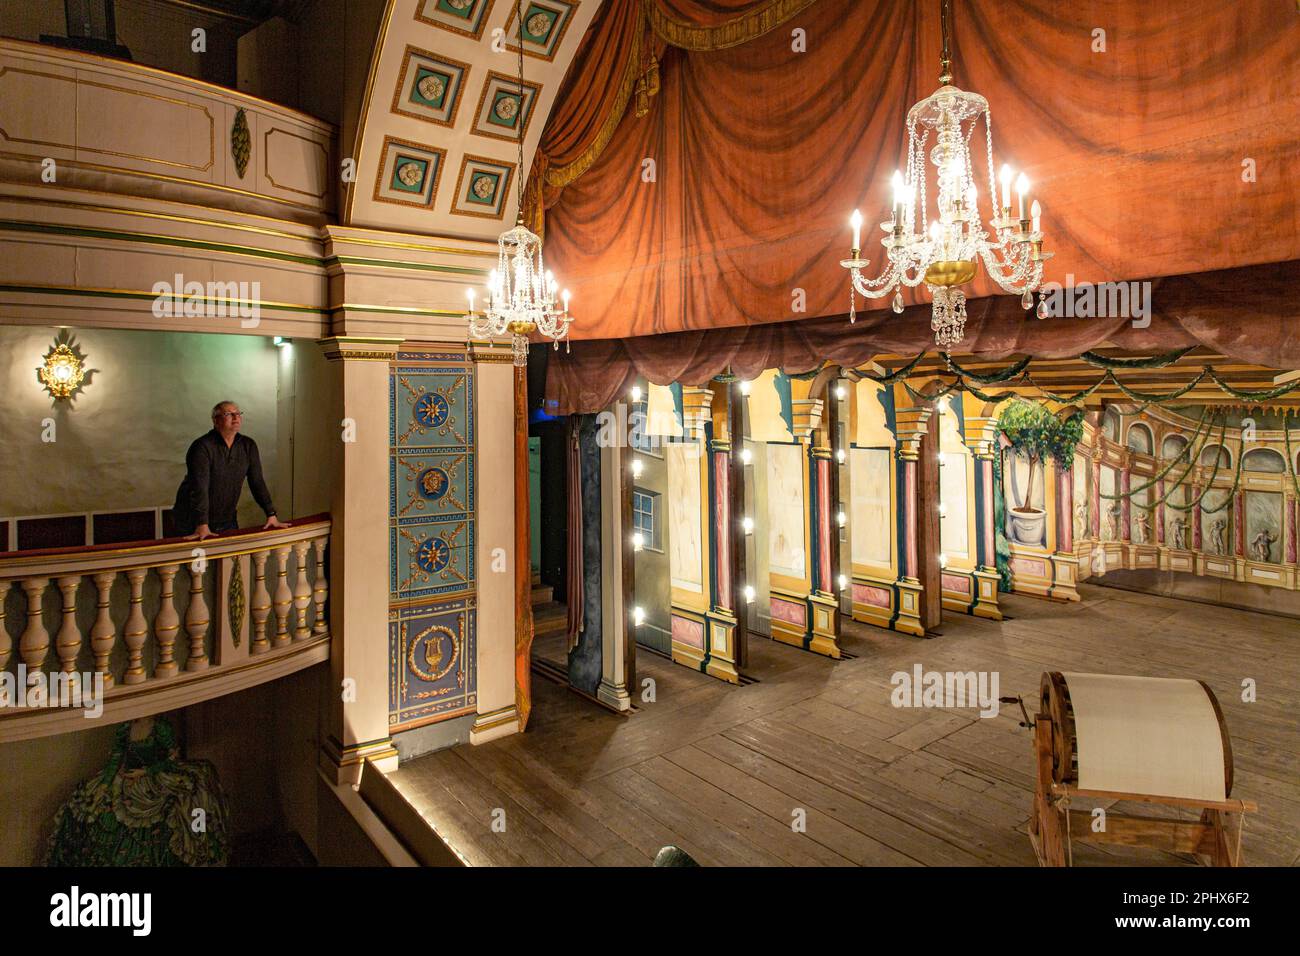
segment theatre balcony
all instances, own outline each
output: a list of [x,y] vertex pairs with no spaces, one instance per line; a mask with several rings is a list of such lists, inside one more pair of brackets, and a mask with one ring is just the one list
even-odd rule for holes
[[[0,712],[0,743],[82,730],[87,716],[117,722],[165,712],[274,680],[326,660],[329,654],[327,561],[330,531],[329,515],[316,515],[280,529],[238,532],[200,541],[181,539],[0,553],[0,673],[16,654],[18,681],[0,690],[11,698]],[[16,647],[3,625],[7,617],[25,621]]]

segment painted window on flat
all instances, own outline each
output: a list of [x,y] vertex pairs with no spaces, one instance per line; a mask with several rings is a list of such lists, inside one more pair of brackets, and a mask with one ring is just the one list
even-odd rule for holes
[[660,507],[661,494],[636,488],[633,492],[633,530],[643,535],[643,547],[658,551],[662,551]]
[[662,436],[650,433],[648,402],[640,401],[632,405],[630,424],[630,434],[629,443],[633,449],[662,458]]

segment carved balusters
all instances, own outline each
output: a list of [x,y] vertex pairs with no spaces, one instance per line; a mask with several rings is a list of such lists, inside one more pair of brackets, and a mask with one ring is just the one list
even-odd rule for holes
[[312,590],[308,581],[307,568],[307,555],[310,544],[304,540],[293,545],[296,569],[296,581],[293,592],[294,598],[293,604],[296,612],[296,625],[294,633],[294,641],[304,641],[312,634],[307,622],[307,612],[312,600]]
[[293,595],[287,580],[288,559],[290,548],[288,545],[273,549],[277,560],[278,583],[276,588],[274,605],[277,627],[273,646],[280,647],[289,643],[288,622],[289,610],[293,603]]
[[251,555],[254,569],[254,585],[252,591],[252,605],[251,610],[253,622],[254,636],[250,646],[250,653],[255,655],[266,652],[270,646],[266,634],[266,624],[271,609],[270,598],[265,579],[265,567],[269,552],[259,550]]
[[5,581],[0,583],[0,672],[5,669],[12,652],[12,642],[5,625],[6,616],[5,604],[13,582]]
[[82,637],[76,621],[76,598],[82,580],[80,575],[60,577],[57,582],[62,595],[62,620],[55,642],[60,672],[72,674],[77,673],[77,658],[81,649]]
[[113,686],[114,680],[109,670],[111,653],[115,640],[116,633],[110,612],[110,596],[112,585],[116,577],[116,572],[109,571],[95,574],[94,579],[97,589],[97,615],[90,633],[92,654],[94,658],[94,670],[103,676],[103,686],[105,690]]
[[315,607],[315,612],[312,630],[313,635],[319,636],[327,633],[327,623],[325,619],[325,605],[328,587],[325,570],[324,559],[326,538],[316,538],[313,543],[316,561],[316,575],[313,590],[313,599]]
[[189,637],[189,653],[185,668],[189,672],[199,671],[207,669],[209,662],[205,647],[205,638],[209,624],[209,613],[204,594],[203,571],[194,570],[196,566],[205,567],[207,562],[195,561],[190,565],[190,580],[189,601],[184,618],[185,628]]
[[42,620],[42,597],[49,579],[37,577],[24,579],[21,585],[27,596],[27,623],[20,637],[19,647],[21,660],[29,673],[40,671],[43,667],[49,646],[49,637]]
[[173,677],[178,673],[178,665],[174,659],[174,644],[180,625],[179,617],[174,602],[174,579],[179,570],[180,564],[159,566],[157,570],[161,588],[159,608],[154,620],[154,631],[158,652],[158,658],[154,673],[155,678]]
[[124,640],[128,650],[128,664],[122,682],[127,685],[145,682],[147,676],[143,666],[143,649],[147,633],[147,626],[142,607],[142,591],[147,569],[131,569],[125,572],[130,585],[130,607],[124,630]]

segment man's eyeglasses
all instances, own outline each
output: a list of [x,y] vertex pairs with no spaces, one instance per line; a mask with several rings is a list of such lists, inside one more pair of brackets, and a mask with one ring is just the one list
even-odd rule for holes
[[242,419],[244,417],[244,413],[240,412],[222,412],[215,417],[224,418],[238,418]]

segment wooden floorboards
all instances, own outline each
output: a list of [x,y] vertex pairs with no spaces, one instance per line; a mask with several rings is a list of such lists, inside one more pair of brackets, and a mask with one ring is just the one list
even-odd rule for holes
[[[655,702],[637,700],[637,713],[619,717],[549,681],[534,679],[534,716],[527,732],[477,747],[461,746],[406,762],[390,779],[470,865],[647,865],[662,846],[676,843],[706,866],[867,866],[1034,865],[1026,830],[1033,774],[1029,732],[1018,726],[1019,709],[1005,705],[996,717],[980,719],[977,710],[893,708],[890,675],[919,663],[925,670],[997,671],[1002,695],[1024,694],[1033,714],[1041,672],[1057,669],[1203,679],[1216,691],[1232,736],[1236,775],[1233,796],[1255,799],[1261,810],[1246,822],[1243,853],[1247,864],[1293,865],[1300,862],[1300,733],[1294,707],[1300,676],[1300,625],[1294,620],[1085,585],[1083,603],[1067,606],[1019,596],[1002,596],[1012,619],[999,623],[945,613],[942,637],[922,641],[848,621],[842,645],[856,657],[839,662],[753,637],[748,672],[760,682],[744,687],[729,686],[645,651],[638,655],[638,677],[655,681]],[[1075,845],[1075,865],[1188,865],[1192,858],[1158,851]],[[1258,686],[1255,703],[1241,700],[1246,678]],[[543,650],[563,655],[563,642]]]

